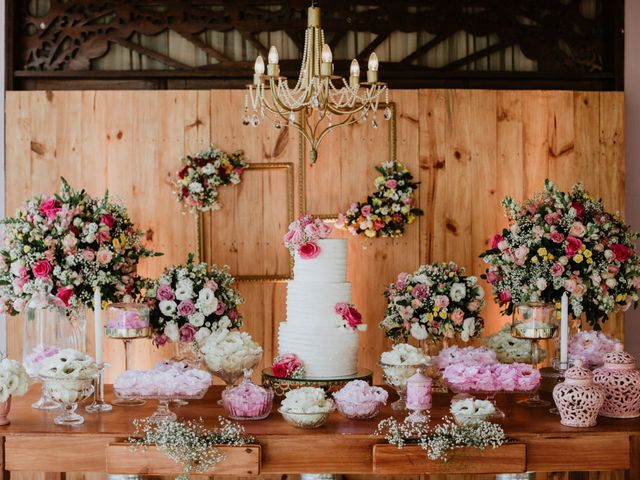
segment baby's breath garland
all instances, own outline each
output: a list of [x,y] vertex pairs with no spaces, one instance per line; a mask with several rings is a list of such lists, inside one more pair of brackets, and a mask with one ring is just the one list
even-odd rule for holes
[[150,422],[145,419],[141,420],[136,419],[133,423],[136,429],[133,437],[128,439],[135,451],[144,449],[149,446],[155,446],[162,451],[172,460],[183,465],[183,473],[175,478],[179,480],[188,480],[193,473],[202,473],[224,460],[225,456],[215,447],[220,445],[239,446],[250,444],[256,440],[252,437],[246,435],[243,427],[222,417],[218,417],[219,426],[211,429],[206,428],[202,419],[183,421],[166,421],[159,423]]
[[382,435],[391,444],[395,445],[399,448],[403,448],[407,444],[416,444],[426,451],[429,459],[447,461],[450,453],[457,448],[469,447],[484,449],[488,447],[496,448],[507,442],[507,438],[501,426],[487,421],[481,421],[472,425],[457,425],[450,417],[444,417],[443,423],[430,430],[428,421],[424,422],[414,423],[407,420],[400,422],[391,417],[381,421],[373,435]]

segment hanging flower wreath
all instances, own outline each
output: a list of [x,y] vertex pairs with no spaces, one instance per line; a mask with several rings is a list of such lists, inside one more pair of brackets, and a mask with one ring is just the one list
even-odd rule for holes
[[243,151],[238,151],[228,154],[212,145],[207,149],[201,151],[192,156],[188,155],[181,159],[182,166],[177,173],[177,177],[174,182],[175,192],[178,197],[178,201],[193,213],[221,209],[221,204],[217,201],[218,193],[218,187],[231,184],[236,185],[240,183],[242,173],[248,165]]
[[401,163],[394,161],[388,161],[375,168],[381,174],[374,181],[377,191],[367,197],[366,201],[353,203],[346,213],[339,214],[336,224],[337,228],[344,229],[355,235],[363,233],[368,237],[398,237],[403,235],[405,226],[414,222],[417,216],[421,216],[425,213],[415,206],[416,202],[414,192],[419,184],[413,181],[413,177],[407,168]]

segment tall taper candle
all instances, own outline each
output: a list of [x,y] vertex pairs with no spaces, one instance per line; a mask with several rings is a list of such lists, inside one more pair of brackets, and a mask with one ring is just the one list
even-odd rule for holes
[[95,349],[95,360],[97,364],[103,364],[102,343],[103,329],[101,317],[102,304],[100,287],[94,290],[94,315]]
[[568,324],[568,296],[566,292],[562,294],[561,303],[561,314],[560,337],[560,368],[568,368],[568,343],[569,339]]

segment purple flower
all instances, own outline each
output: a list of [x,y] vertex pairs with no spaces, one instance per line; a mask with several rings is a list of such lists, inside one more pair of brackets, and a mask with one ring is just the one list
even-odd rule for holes
[[178,306],[178,313],[180,316],[187,317],[195,313],[195,306],[191,300],[187,299],[183,300],[182,300]]
[[174,293],[172,289],[169,285],[164,285],[164,284],[159,286],[157,290],[156,295],[157,300],[161,301],[168,300],[173,300],[174,298]]

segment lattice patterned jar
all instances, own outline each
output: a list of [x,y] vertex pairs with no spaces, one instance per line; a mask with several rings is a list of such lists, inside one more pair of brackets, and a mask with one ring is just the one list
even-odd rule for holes
[[574,366],[565,372],[565,381],[555,386],[552,394],[561,417],[561,424],[572,427],[590,427],[595,426],[598,413],[604,401],[604,394],[601,386],[595,383],[591,371],[584,367],[582,360],[577,360]]
[[606,417],[621,418],[634,418],[640,416],[640,371],[636,367],[636,362],[633,356],[623,351],[622,344],[617,344],[614,352],[605,355],[604,365],[594,371],[594,381],[604,387],[605,399],[599,414]]

